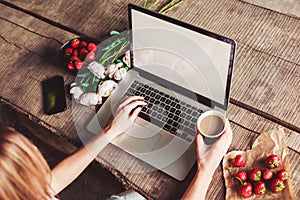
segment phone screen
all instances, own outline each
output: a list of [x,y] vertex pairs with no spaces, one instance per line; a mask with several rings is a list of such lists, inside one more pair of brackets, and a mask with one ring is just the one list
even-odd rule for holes
[[43,90],[44,108],[44,112],[49,115],[50,115],[64,111],[67,109],[66,102],[64,86],[64,80],[62,76],[55,76],[42,82]]

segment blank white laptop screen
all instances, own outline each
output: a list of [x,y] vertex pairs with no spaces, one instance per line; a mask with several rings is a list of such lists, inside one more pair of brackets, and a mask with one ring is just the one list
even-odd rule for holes
[[132,32],[132,45],[134,67],[141,69],[178,85],[223,105],[226,99],[226,91],[230,60],[231,45],[225,42],[200,33],[157,18],[133,9],[131,14]]

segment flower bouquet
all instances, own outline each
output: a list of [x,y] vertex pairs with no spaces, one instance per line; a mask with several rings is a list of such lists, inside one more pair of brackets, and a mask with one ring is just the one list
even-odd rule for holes
[[[126,74],[131,67],[130,58],[130,35],[128,30],[122,33],[115,31],[111,31],[109,39],[99,44],[95,40],[88,38],[74,38],[62,46],[61,50],[64,60],[66,70],[76,76],[75,82],[70,85],[70,92],[77,103],[87,106],[103,104],[103,98],[107,98],[117,86],[119,81],[126,76]],[[172,0],[167,3],[163,4],[158,11],[158,13],[164,14],[183,3],[183,0],[176,1]],[[148,5],[147,0],[144,0],[143,7],[152,10],[157,6],[160,0],[156,0],[152,3]]]

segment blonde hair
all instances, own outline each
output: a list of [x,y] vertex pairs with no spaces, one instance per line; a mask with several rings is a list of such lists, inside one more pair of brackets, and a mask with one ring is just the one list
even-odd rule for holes
[[10,127],[0,124],[0,199],[6,200],[37,200],[48,199],[50,195],[49,193],[50,181],[50,168],[39,150],[27,139],[22,135]]

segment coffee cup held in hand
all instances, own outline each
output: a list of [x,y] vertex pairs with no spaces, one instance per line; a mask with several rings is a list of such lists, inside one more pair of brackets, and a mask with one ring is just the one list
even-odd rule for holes
[[223,134],[226,129],[226,125],[227,125],[225,116],[221,113],[217,111],[213,110],[209,110],[201,115],[198,119],[197,123],[197,127],[200,133],[204,136],[204,140],[206,144],[212,144],[219,136]]

